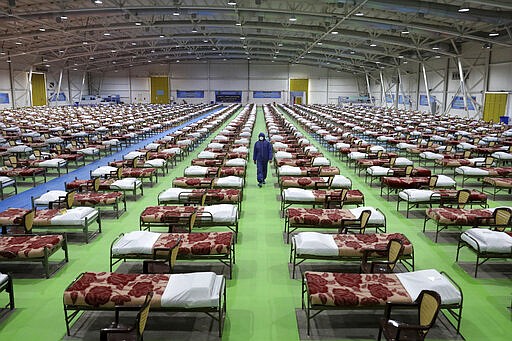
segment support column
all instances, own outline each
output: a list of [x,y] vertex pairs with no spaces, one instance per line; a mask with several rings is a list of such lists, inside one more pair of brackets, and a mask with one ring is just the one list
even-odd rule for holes
[[32,100],[32,85],[31,80],[32,82],[32,77],[33,67],[31,66],[29,70],[28,79],[28,84],[27,89],[28,95],[27,104],[28,102],[30,107],[31,106],[33,105]]
[[399,88],[401,83],[400,80],[400,73],[398,68],[397,70],[397,80],[396,84],[394,105],[396,109],[398,109],[399,103]]
[[370,101],[371,104],[374,105],[375,105],[374,101],[373,100],[372,92],[371,91],[369,77],[367,72],[365,72],[366,83],[367,87],[367,91]]
[[450,62],[450,58],[447,58],[446,66],[445,71],[445,76],[444,78],[445,80],[443,92],[443,112],[446,112],[448,104],[448,92],[449,84],[450,76],[449,78]]
[[467,92],[465,84],[464,76],[461,62],[460,58],[457,58],[457,61],[460,79],[460,84],[461,92],[463,97],[464,109],[467,116],[469,117],[468,107],[467,100]]
[[420,82],[421,67],[421,63],[418,64],[417,79],[417,91],[416,110],[418,110],[419,112],[420,100]]
[[81,103],[82,99],[84,86],[85,84],[86,72],[84,71],[83,73],[81,85],[79,95],[79,103]]
[[132,81],[131,72],[131,68],[128,69],[129,83],[129,94],[130,104],[131,104],[133,100],[132,93]]
[[428,82],[428,80],[424,63],[421,63],[422,70],[424,81],[426,91],[427,101],[429,109],[429,113],[432,114],[432,110],[430,96],[430,92]]
[[55,95],[55,106],[58,106],[58,100],[61,87],[63,73],[63,69],[60,70],[58,85],[57,87],[57,91]]
[[9,64],[9,78],[10,84],[11,104],[13,110],[15,107],[15,98],[14,83],[12,65],[12,59],[11,62],[7,63]]
[[73,101],[71,88],[70,73],[68,68],[67,71],[67,80],[68,92],[68,96],[69,104],[72,105],[73,105]]
[[385,88],[383,77],[383,75],[381,71],[379,71],[379,73],[381,84],[381,106],[383,106],[387,107],[386,97]]

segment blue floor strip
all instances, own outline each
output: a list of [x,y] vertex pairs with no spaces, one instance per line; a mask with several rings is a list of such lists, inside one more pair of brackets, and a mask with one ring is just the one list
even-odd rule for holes
[[204,114],[189,121],[179,126],[170,129],[162,133],[154,135],[119,151],[92,162],[84,166],[55,178],[37,186],[5,199],[0,202],[0,211],[4,211],[10,207],[19,208],[31,208],[31,197],[38,197],[46,192],[50,190],[64,190],[63,183],[72,182],[75,178],[82,179],[90,179],[90,171],[107,164],[112,161],[122,159],[125,154],[142,148],[153,141],[160,139],[167,135],[188,125],[196,122],[222,109],[221,107]]

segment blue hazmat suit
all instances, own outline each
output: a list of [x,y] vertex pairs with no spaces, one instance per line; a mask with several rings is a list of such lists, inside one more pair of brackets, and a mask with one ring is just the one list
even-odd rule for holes
[[[257,180],[260,184],[264,182],[267,176],[267,167],[269,160],[271,163],[273,155],[272,152],[272,147],[269,141],[265,140],[265,135],[262,131],[258,136],[258,140],[254,146],[253,156],[253,160],[257,166]],[[260,137],[263,137],[263,140],[260,140]]]

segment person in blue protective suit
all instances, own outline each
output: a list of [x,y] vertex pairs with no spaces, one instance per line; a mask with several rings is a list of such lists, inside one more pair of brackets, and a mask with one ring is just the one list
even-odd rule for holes
[[258,186],[261,187],[265,184],[265,180],[267,175],[267,166],[269,162],[272,163],[272,147],[269,141],[265,140],[265,135],[262,131],[258,136],[258,140],[254,146],[253,158],[254,162],[257,166],[257,176]]

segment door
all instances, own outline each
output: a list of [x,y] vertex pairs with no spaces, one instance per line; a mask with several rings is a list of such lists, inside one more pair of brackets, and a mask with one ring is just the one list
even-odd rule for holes
[[32,106],[40,106],[47,105],[46,88],[45,74],[39,73],[32,73],[31,83],[32,93]]
[[170,104],[169,89],[169,80],[167,76],[162,77],[158,76],[159,77],[151,77],[151,104]]
[[308,90],[309,83],[309,79],[290,79],[290,100],[291,104],[307,104]]
[[485,93],[485,100],[483,116],[484,121],[500,122],[500,117],[505,115],[508,93]]

